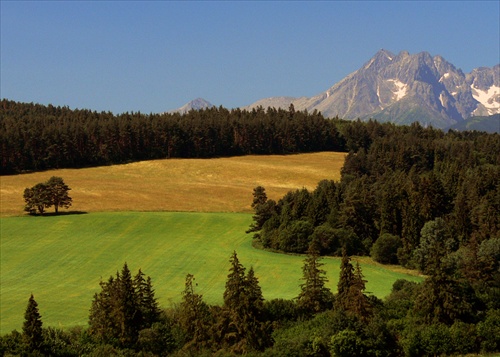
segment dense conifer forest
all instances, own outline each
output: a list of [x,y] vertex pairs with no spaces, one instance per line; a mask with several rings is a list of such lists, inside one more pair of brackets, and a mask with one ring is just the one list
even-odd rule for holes
[[[252,154],[279,154],[331,150],[348,152],[340,181],[323,180],[312,192],[305,189],[290,192],[277,201],[268,199],[264,187],[253,187],[253,222],[249,229],[256,247],[282,252],[305,254],[301,292],[294,300],[265,300],[252,267],[242,267],[235,251],[231,258],[222,306],[208,306],[196,289],[195,277],[188,275],[180,306],[165,308],[157,306],[151,279],[139,271],[134,279],[125,264],[121,272],[101,284],[101,290],[89,304],[89,327],[64,330],[43,326],[36,304],[36,292],[29,298],[22,332],[15,331],[1,338],[0,352],[7,355],[35,354],[57,356],[165,356],[225,355],[244,354],[255,356],[423,356],[500,352],[500,135],[480,132],[446,132],[414,124],[407,126],[323,118],[321,113],[259,108],[251,111],[229,110],[220,107],[183,114],[112,114],[20,103],[3,100],[1,110],[2,175],[61,167],[81,167],[169,157],[211,157]],[[362,269],[351,261],[353,255],[369,255],[382,264],[398,264],[418,270],[427,276],[422,284],[398,279],[389,296],[382,300],[366,292]],[[326,289],[321,255],[342,256],[337,292]]]
[[189,112],[185,114],[153,114],[127,113],[116,115],[109,112],[98,113],[87,110],[72,110],[66,107],[57,107],[13,102],[4,99],[0,103],[0,137],[2,157],[0,174],[6,174],[60,168],[75,168],[123,163],[134,161],[169,158],[204,158],[256,154],[283,154],[322,151],[343,151],[344,147],[336,122],[325,120],[319,112],[308,113],[293,110],[255,109],[251,111],[229,110],[221,107]]

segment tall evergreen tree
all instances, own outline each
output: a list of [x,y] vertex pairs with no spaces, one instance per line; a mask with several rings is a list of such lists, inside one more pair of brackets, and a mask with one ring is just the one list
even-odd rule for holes
[[27,351],[31,354],[36,351],[40,352],[43,346],[44,339],[43,337],[41,316],[38,309],[38,305],[33,296],[32,293],[29,299],[27,308],[24,316],[25,320],[23,324],[23,339],[25,343]]
[[335,309],[348,310],[350,288],[353,283],[354,279],[354,268],[350,261],[350,257],[348,256],[345,248],[343,248],[342,253],[342,258],[341,262],[339,279],[338,284],[338,292],[335,301]]
[[91,305],[89,317],[89,334],[94,337],[97,341],[107,343],[112,340],[116,330],[115,321],[112,317],[112,312],[113,308],[112,301],[113,301],[112,296],[114,285],[114,278],[111,276],[107,282],[100,281],[101,290],[99,293],[95,293]]
[[359,263],[356,264],[356,268],[354,268],[345,250],[343,250],[342,263],[341,261],[340,275],[338,285],[338,294],[335,301],[335,309],[343,310],[355,316],[364,321],[368,320],[372,313],[371,305],[368,299],[364,294],[366,279],[365,281]]
[[133,280],[126,262],[121,271],[117,273],[115,278],[111,276],[107,282],[101,282],[101,291],[95,294],[91,306],[89,318],[89,334],[95,337],[97,341],[110,344],[124,348],[133,348],[136,344],[140,330],[149,327],[159,319],[159,311],[153,288],[149,277],[145,280],[140,270]]
[[243,265],[239,262],[236,251],[234,251],[230,259],[230,263],[231,265],[225,286],[225,290],[223,296],[224,302],[224,306],[233,311],[238,312],[242,309],[242,302],[244,298],[245,294],[245,269]]
[[195,279],[193,275],[189,274],[186,277],[185,288],[182,294],[182,300],[180,306],[179,324],[186,333],[187,342],[184,348],[195,348],[197,349],[204,346],[209,340],[209,329],[210,315],[209,306],[204,302],[201,294],[195,293],[193,285]]
[[244,353],[250,350],[262,350],[271,344],[270,329],[268,325],[262,321],[262,315],[263,299],[260,287],[254,273],[253,268],[245,276],[245,269],[238,259],[236,252],[234,252],[230,259],[231,266],[224,293],[224,309],[227,313],[220,316],[224,319],[227,318],[229,321],[225,335],[225,343],[229,345],[232,353]]
[[140,269],[134,278],[133,283],[137,298],[138,305],[141,312],[142,320],[142,327],[152,326],[151,325],[159,320],[160,314],[160,309],[158,305],[158,302],[155,296],[155,292],[152,286],[151,277],[145,277],[144,273]]
[[253,221],[250,226],[246,233],[255,232],[254,238],[258,238],[260,237],[259,233],[262,229],[266,221],[270,219],[275,212],[276,206],[276,202],[273,200],[268,200],[265,188],[261,186],[257,186],[254,190],[253,195],[253,200],[251,206],[254,210]]
[[138,301],[131,274],[126,262],[123,267],[120,275],[117,274],[117,286],[114,313],[116,319],[119,327],[119,341],[123,347],[133,347],[137,339],[142,319],[141,312]]
[[367,282],[364,278],[361,268],[357,261],[354,276],[354,280],[350,288],[349,295],[349,301],[348,310],[362,320],[367,321],[371,317],[372,313],[372,308],[370,303],[367,297],[364,293],[365,289],[365,283]]
[[319,251],[313,247],[311,247],[308,252],[307,258],[304,260],[303,271],[303,280],[305,281],[301,286],[301,291],[297,299],[298,306],[304,313],[316,313],[331,308],[333,300],[333,296],[329,288],[324,285],[329,280],[325,277],[326,273],[322,268],[324,264],[320,262]]
[[247,315],[245,319],[245,322],[247,334],[246,342],[250,349],[261,351],[272,345],[271,326],[268,322],[264,321],[263,311],[264,301],[261,288],[258,279],[255,275],[253,267],[251,267],[248,272],[246,278],[246,293]]

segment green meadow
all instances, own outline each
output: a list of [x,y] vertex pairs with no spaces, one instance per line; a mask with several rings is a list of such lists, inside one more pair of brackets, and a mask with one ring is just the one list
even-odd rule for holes
[[[45,325],[64,328],[76,325],[86,325],[93,294],[99,291],[99,282],[115,274],[127,262],[134,276],[139,268],[151,278],[161,306],[167,307],[180,302],[186,274],[190,273],[195,276],[198,293],[202,294],[206,302],[213,304],[221,303],[229,266],[230,255],[235,249],[241,262],[247,269],[253,266],[266,299],[297,297],[300,287],[304,257],[273,253],[253,248],[251,236],[244,233],[251,222],[251,215],[244,213],[121,212],[102,212],[96,213],[39,217],[24,216],[0,218],[1,240],[1,284],[0,309],[1,318],[0,333],[7,333],[14,329],[21,330],[28,298],[32,292],[36,300]],[[379,297],[384,297],[389,293],[394,281],[401,278],[417,281],[421,278],[383,267],[363,258],[361,265],[367,282],[367,291]],[[329,281],[328,286],[335,292],[338,277],[340,260],[336,258],[325,258],[323,262]]]

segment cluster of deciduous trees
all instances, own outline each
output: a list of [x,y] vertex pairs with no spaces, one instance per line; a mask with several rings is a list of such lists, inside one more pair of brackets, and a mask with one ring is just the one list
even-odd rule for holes
[[282,154],[302,152],[343,150],[344,146],[335,121],[325,119],[319,112],[310,113],[291,110],[257,108],[251,111],[236,109],[214,108],[182,114],[155,114],[127,113],[116,115],[109,112],[99,113],[87,110],[72,110],[68,108],[14,102],[3,99],[0,103],[0,136],[1,158],[0,175],[26,171],[73,167],[81,167],[112,164],[141,160],[178,157],[187,158],[202,158],[254,154]]
[[32,214],[36,214],[37,210],[41,214],[43,214],[47,208],[54,206],[55,213],[58,214],[59,207],[69,208],[73,202],[67,191],[71,190],[68,185],[66,185],[61,177],[52,176],[46,183],[39,183],[30,188],[26,188],[24,191],[23,197],[25,201],[25,205],[24,210]]

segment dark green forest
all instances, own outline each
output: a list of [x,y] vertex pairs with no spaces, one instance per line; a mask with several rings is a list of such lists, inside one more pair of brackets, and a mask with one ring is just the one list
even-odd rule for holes
[[[293,300],[264,300],[252,267],[242,267],[234,251],[221,306],[209,306],[196,291],[195,277],[188,274],[180,305],[162,309],[156,302],[152,280],[140,271],[133,277],[126,264],[116,275],[101,283],[100,290],[89,303],[89,327],[64,330],[43,326],[33,294],[28,301],[23,329],[1,337],[0,351],[6,355],[98,356],[197,356],[246,354],[252,356],[427,356],[500,352],[500,135],[481,132],[447,132],[414,124],[407,126],[323,118],[321,114],[278,109],[228,110],[221,107],[183,114],[113,114],[3,101],[1,115],[2,175],[61,167],[80,167],[168,157],[211,157],[252,154],[280,154],[329,150],[348,151],[340,181],[324,180],[312,192],[305,189],[293,191],[276,201],[267,198],[265,187],[253,187],[253,221],[247,232],[255,247],[285,253],[304,254],[303,281],[300,294]],[[350,261],[353,255],[368,255],[383,264],[397,264],[423,272],[427,278],[420,284],[403,280],[396,281],[390,295],[381,300],[365,291],[365,281],[360,266]],[[342,256],[337,292],[328,290],[321,258],[325,255]]]
[[251,111],[229,110],[221,107],[197,111],[193,110],[185,114],[155,114],[127,113],[116,115],[109,112],[98,112],[87,110],[72,110],[67,107],[58,107],[14,102],[3,99],[0,103],[0,139],[2,156],[0,174],[12,174],[21,172],[63,168],[75,168],[123,163],[134,161],[169,158],[206,158],[255,154],[284,154],[321,151],[344,151],[345,147],[337,127],[337,122],[324,119],[319,112],[310,113],[291,110],[257,108]]

